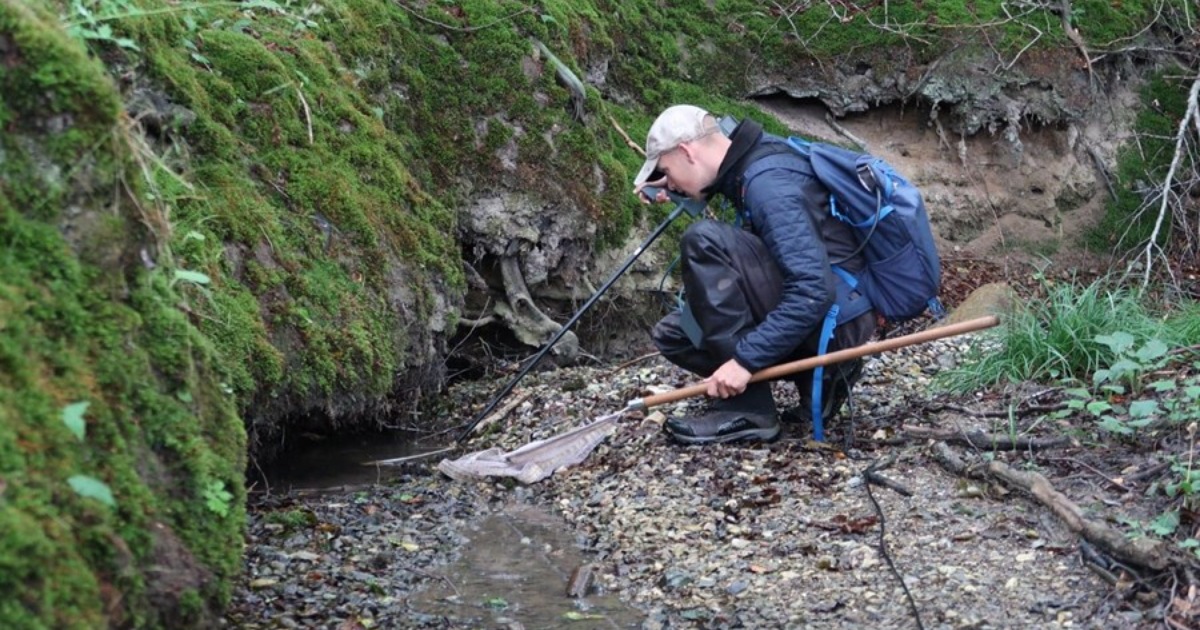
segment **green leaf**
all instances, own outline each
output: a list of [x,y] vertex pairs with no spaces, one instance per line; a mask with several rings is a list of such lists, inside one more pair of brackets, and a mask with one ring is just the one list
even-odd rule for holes
[[1095,371],[1093,375],[1093,385],[1099,385],[1110,379],[1111,371],[1107,369],[1100,369]]
[[1169,536],[1175,532],[1181,522],[1178,510],[1171,510],[1162,514],[1150,523],[1149,527],[1152,532],[1161,537]]
[[500,597],[491,597],[484,600],[484,605],[488,608],[495,610],[503,610],[508,608],[509,604],[506,600]]
[[1192,399],[1200,398],[1200,386],[1192,385],[1184,388],[1184,392],[1186,396]]
[[557,23],[554,17],[548,14],[541,14],[540,19],[545,23]]
[[111,507],[115,507],[115,499],[108,485],[101,481],[93,477],[86,475],[74,475],[67,480],[69,484],[76,493],[83,497],[95,499]]
[[1099,400],[1089,402],[1086,406],[1087,411],[1097,416],[1112,409],[1112,405],[1105,401]]
[[62,420],[67,427],[76,437],[80,441],[85,440],[86,430],[86,422],[84,416],[90,404],[88,401],[81,401],[65,406],[62,411]]
[[1172,379],[1153,381],[1149,386],[1152,389],[1157,392],[1163,392],[1172,390],[1177,387],[1176,381]]
[[135,41],[130,38],[117,38],[113,41],[119,46],[131,50],[139,51],[140,50],[138,46]]
[[180,269],[176,269],[174,273],[174,282],[183,281],[204,285],[210,283],[210,278],[203,273]]
[[225,516],[228,514],[230,505],[233,495],[225,489],[225,482],[220,480],[214,480],[207,485],[202,493],[207,508],[211,511],[221,516]]
[[1129,409],[1129,414],[1136,418],[1142,418],[1154,415],[1159,411],[1159,403],[1155,400],[1139,400],[1131,403]]
[[1136,351],[1135,357],[1144,363],[1152,362],[1166,355],[1169,350],[1168,346],[1163,342],[1157,339],[1152,339]]
[[1124,354],[1134,344],[1135,339],[1131,334],[1122,331],[1116,332],[1110,335],[1099,335],[1093,338],[1097,342],[1106,345],[1116,354]]
[[1078,398],[1082,398],[1087,399],[1093,397],[1089,389],[1083,388],[1072,388],[1064,390],[1065,394]]
[[1117,361],[1110,366],[1110,372],[1114,374],[1122,374],[1138,372],[1144,369],[1145,366],[1132,360],[1123,358]]
[[1100,428],[1106,431],[1123,435],[1130,435],[1135,431],[1121,422],[1113,416],[1104,416],[1098,424]]

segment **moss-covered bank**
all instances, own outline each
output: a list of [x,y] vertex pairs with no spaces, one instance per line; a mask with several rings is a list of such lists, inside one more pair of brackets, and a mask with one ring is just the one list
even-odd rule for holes
[[[205,626],[225,599],[239,554],[246,442],[275,445],[290,431],[385,422],[420,405],[444,381],[444,359],[464,295],[463,250],[486,249],[459,221],[460,210],[484,192],[518,191],[539,205],[542,225],[568,214],[597,226],[594,235],[573,237],[583,255],[623,242],[650,212],[627,193],[640,158],[624,144],[621,128],[640,141],[657,109],[684,100],[740,116],[751,112],[740,100],[755,76],[797,77],[834,86],[846,76],[920,78],[958,71],[937,61],[950,49],[1001,58],[1025,82],[1081,73],[1047,61],[1075,54],[1059,15],[1045,8],[1002,20],[1000,2],[873,3],[866,9],[820,2],[785,8],[748,0],[672,3],[643,0],[408,2],[404,0],[264,0],[164,3],[153,0],[0,0],[0,470],[0,627]],[[1142,31],[1154,2],[1074,1],[1083,37],[1102,43]],[[584,93],[572,95],[555,76],[567,70],[586,80]],[[557,54],[566,68],[536,51],[535,39]]]
[[[176,305],[186,297],[174,286],[161,232],[166,222],[140,185],[138,139],[105,68],[58,27],[56,14],[9,0],[0,3],[0,94],[0,277],[0,626],[7,628],[96,628],[111,624],[137,626],[201,625],[210,622],[229,594],[229,579],[238,569],[244,513],[241,475],[245,456],[245,433],[212,344]],[[152,270],[139,261],[160,260]]]

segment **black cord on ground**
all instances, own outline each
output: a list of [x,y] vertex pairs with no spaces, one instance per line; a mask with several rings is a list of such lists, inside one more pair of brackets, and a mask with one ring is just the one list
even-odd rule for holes
[[875,473],[878,460],[868,466],[863,475],[864,485],[868,497],[874,507],[879,519],[879,534],[878,549],[892,572],[900,583],[906,596],[916,623],[919,630],[925,630],[920,614],[913,597],[903,577],[897,569],[893,560],[887,550],[885,542],[885,518],[882,508],[873,495],[871,488],[870,474]]

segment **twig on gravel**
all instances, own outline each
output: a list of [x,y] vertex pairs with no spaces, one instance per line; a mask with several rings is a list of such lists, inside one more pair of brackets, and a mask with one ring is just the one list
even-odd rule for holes
[[879,471],[889,468],[894,462],[896,458],[896,453],[892,452],[888,457],[881,461],[877,461],[866,468],[863,473],[863,478],[865,482],[874,484],[891,489],[903,496],[908,497],[914,494],[904,486],[880,474]]
[[1028,451],[1046,450],[1064,447],[1071,444],[1070,438],[1065,436],[1049,438],[1014,438],[1006,435],[988,434],[981,431],[963,431],[952,429],[941,429],[912,426],[902,428],[899,435],[911,439],[932,439],[981,449],[1003,451],[1011,450]]
[[599,375],[599,378],[605,378],[613,374],[643,361],[660,355],[662,353],[655,351],[657,352],[648,353],[620,364],[606,371]]

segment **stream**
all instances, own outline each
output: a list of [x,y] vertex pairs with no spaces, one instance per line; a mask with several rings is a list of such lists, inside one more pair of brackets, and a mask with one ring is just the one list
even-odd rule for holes
[[[281,586],[286,580],[296,580],[296,570],[272,558],[312,560],[318,567],[304,566],[310,578],[320,573],[322,583],[329,582],[331,570],[318,571],[319,565],[332,565],[359,582],[368,584],[361,597],[350,593],[348,602],[358,609],[373,598],[381,603],[374,614],[347,619],[360,627],[394,627],[416,625],[521,629],[572,627],[582,629],[639,628],[646,615],[592,585],[581,598],[568,595],[569,586],[581,584],[576,572],[586,573],[594,557],[582,549],[567,523],[545,506],[519,500],[520,490],[501,502],[478,499],[471,484],[462,484],[439,475],[422,477],[415,486],[403,466],[363,466],[363,462],[415,455],[437,450],[439,446],[414,443],[412,434],[334,437],[297,446],[257,476],[257,484],[279,498],[269,503],[251,502],[251,540],[247,548],[261,550],[248,555],[247,587],[236,597],[261,610],[263,603],[275,606],[277,615],[262,609],[262,626],[233,609],[229,621],[240,627],[263,627],[328,625],[345,606],[340,603],[356,585],[335,594],[320,588],[290,604],[288,598],[304,593],[305,587]],[[420,487],[453,494],[449,504],[465,512],[463,519],[450,519],[446,507],[395,518],[383,517],[389,508],[419,507]],[[403,620],[389,613],[388,579],[411,581],[414,575],[423,579],[406,587]],[[455,531],[438,533],[441,544],[434,543],[416,526],[427,527],[434,520]],[[277,527],[296,519],[297,512],[306,516],[307,532]],[[403,561],[425,562],[404,553],[409,550],[418,556],[435,554],[428,564],[406,565]],[[253,531],[264,528],[260,547]],[[440,454],[416,462],[437,462]],[[376,546],[373,542],[381,538],[390,544]],[[269,578],[258,573],[265,563]],[[396,550],[361,554],[379,548]],[[332,539],[321,531],[338,533]]]

